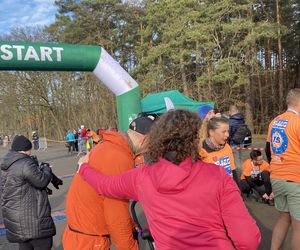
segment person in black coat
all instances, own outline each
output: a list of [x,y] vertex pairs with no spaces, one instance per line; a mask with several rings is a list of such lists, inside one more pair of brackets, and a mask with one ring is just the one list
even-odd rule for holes
[[32,145],[28,138],[21,136],[16,136],[12,144],[11,149],[5,156],[1,165],[1,185],[2,211],[4,223],[6,230],[6,236],[9,242],[19,243],[19,249],[23,250],[27,249],[44,250],[50,250],[52,246],[53,241],[52,237],[56,234],[56,229],[51,214],[51,208],[48,198],[47,185],[55,179],[49,164],[38,164],[37,160],[30,156],[31,154]]
[[78,141],[79,135],[77,130],[75,129],[73,129],[73,132],[75,140],[74,144],[75,148],[75,151],[78,152]]
[[34,150],[39,150],[39,137],[37,131],[33,131],[32,135],[32,139],[34,146]]
[[243,116],[239,111],[235,105],[231,105],[229,111],[229,143],[230,145],[234,145],[233,139],[232,139],[235,133],[240,126],[245,124],[245,120]]

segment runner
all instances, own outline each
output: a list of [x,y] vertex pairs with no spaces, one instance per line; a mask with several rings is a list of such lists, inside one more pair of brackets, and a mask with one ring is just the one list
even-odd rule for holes
[[271,161],[270,165],[271,173],[271,181],[275,198],[275,207],[280,213],[279,218],[273,230],[271,250],[276,250],[280,249],[288,231],[290,224],[292,225],[292,249],[299,249],[300,243],[300,116],[300,89],[293,89],[289,91],[286,100],[288,108],[286,112],[278,116],[270,123],[269,128],[267,142],[268,148],[267,152],[271,152]]
[[[100,196],[77,174],[74,178],[67,195],[66,206],[67,226],[63,235],[63,246],[65,250],[88,250],[92,249],[103,250],[108,250],[113,242],[117,250],[138,250],[137,241],[133,238],[134,224],[130,216],[128,200],[117,200]],[[127,135],[123,135],[116,132],[106,131],[102,131],[103,140],[94,147],[90,154],[89,164],[99,171],[109,175],[115,175],[120,174],[134,167],[134,152],[139,151],[145,140],[145,135],[149,130],[153,122],[151,119],[144,117],[135,119],[130,125]]]

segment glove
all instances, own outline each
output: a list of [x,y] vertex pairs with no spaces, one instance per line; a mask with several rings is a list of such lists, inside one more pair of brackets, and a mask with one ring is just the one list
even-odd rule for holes
[[39,165],[37,158],[37,156],[33,155],[30,156],[37,165]]
[[46,191],[48,195],[52,195],[53,191],[47,187],[46,186]]
[[133,231],[133,236],[134,240],[138,241],[139,237],[139,233],[135,228]]
[[52,170],[49,163],[42,162],[40,165],[40,169],[43,171],[47,171],[51,173],[52,173]]
[[57,177],[53,172],[52,174],[52,178],[51,182],[56,189],[59,189],[59,185],[63,185],[63,181]]

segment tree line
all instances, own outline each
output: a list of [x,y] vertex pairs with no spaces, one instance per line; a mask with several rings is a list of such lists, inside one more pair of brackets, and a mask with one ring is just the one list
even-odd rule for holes
[[[257,1],[249,0],[96,0],[62,0],[54,2],[57,6],[56,21],[47,27],[30,27],[13,29],[10,34],[3,36],[1,40],[54,42],[63,43],[101,45],[137,80],[141,87],[143,96],[149,93],[175,89],[198,101],[215,101],[220,110],[227,111],[230,104],[237,104],[245,115],[249,127],[256,133],[265,133],[270,119],[285,109],[285,95],[290,88],[300,87],[300,2],[296,0],[263,0]],[[101,127],[116,127],[116,106],[114,96],[90,73],[72,72],[0,72],[0,130],[12,130],[24,132],[38,128],[45,136],[53,138],[63,138],[64,130],[83,124],[94,129]]]

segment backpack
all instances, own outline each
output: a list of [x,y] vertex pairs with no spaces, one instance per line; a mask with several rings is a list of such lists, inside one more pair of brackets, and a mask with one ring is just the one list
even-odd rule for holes
[[250,130],[247,126],[246,124],[243,124],[239,126],[233,136],[232,139],[233,142],[238,145],[243,143],[248,146],[252,143],[252,134]]

